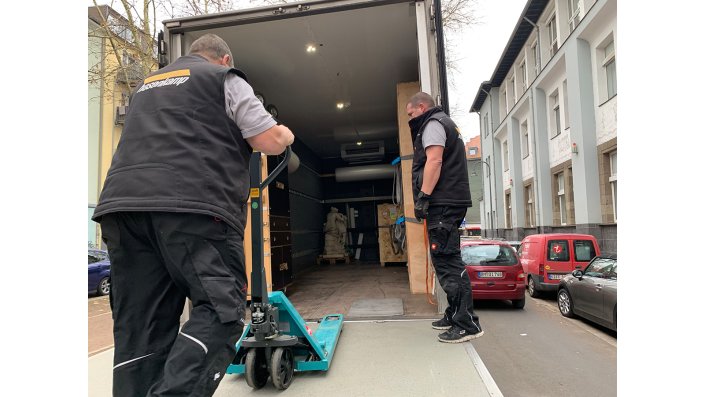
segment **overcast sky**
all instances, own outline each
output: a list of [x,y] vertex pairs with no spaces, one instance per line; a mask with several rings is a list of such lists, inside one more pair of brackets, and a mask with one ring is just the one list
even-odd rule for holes
[[523,9],[526,4],[527,0],[477,0],[476,14],[482,22],[467,29],[461,34],[450,32],[444,32],[446,36],[454,35],[456,42],[463,44],[457,48],[458,55],[463,57],[459,60],[460,72],[455,77],[456,87],[448,86],[451,108],[458,107],[463,111],[453,115],[454,120],[460,128],[465,139],[479,135],[480,128],[477,113],[469,113],[471,106],[481,82],[490,79]]

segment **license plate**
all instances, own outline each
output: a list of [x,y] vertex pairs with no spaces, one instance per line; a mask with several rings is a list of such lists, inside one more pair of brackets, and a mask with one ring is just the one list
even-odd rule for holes
[[479,272],[478,275],[479,278],[499,278],[503,277],[503,272]]
[[552,280],[559,280],[563,278],[564,276],[564,274],[549,274],[549,279]]

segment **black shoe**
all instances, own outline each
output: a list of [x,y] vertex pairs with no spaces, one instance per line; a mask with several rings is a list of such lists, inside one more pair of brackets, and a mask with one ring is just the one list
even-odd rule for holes
[[438,341],[446,343],[460,343],[481,337],[484,333],[482,330],[472,333],[471,332],[456,326],[453,326],[452,328],[445,332],[438,335]]
[[444,316],[442,319],[432,322],[432,327],[433,329],[442,330],[446,330],[450,329],[452,325],[450,321],[448,321]]

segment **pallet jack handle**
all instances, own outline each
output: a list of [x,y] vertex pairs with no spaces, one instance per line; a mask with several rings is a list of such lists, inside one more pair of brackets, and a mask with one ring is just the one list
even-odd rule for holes
[[261,156],[258,152],[252,156],[250,162],[250,174],[251,220],[252,254],[251,293],[252,303],[257,303],[268,304],[268,292],[264,267],[263,215],[262,212],[261,193],[286,167],[291,156],[291,149],[288,145],[285,150],[285,154],[284,158],[262,183],[261,181]]

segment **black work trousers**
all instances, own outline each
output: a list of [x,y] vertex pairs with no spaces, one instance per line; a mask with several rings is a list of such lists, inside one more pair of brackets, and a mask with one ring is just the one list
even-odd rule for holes
[[469,276],[466,270],[460,254],[460,240],[459,227],[466,214],[466,207],[452,207],[430,206],[428,212],[427,221],[427,228],[433,265],[440,284],[447,296],[448,306],[445,311],[445,318],[453,324],[473,334],[481,331],[478,316],[474,313],[471,286]]
[[[110,300],[114,323],[113,397],[169,396],[212,396],[235,355],[235,344],[243,330],[247,286],[242,236],[220,219],[200,214],[154,212],[120,212],[105,215],[101,221],[103,237],[107,244],[111,262],[111,283]],[[186,298],[191,299],[193,306],[188,320],[180,330],[180,319]]]

